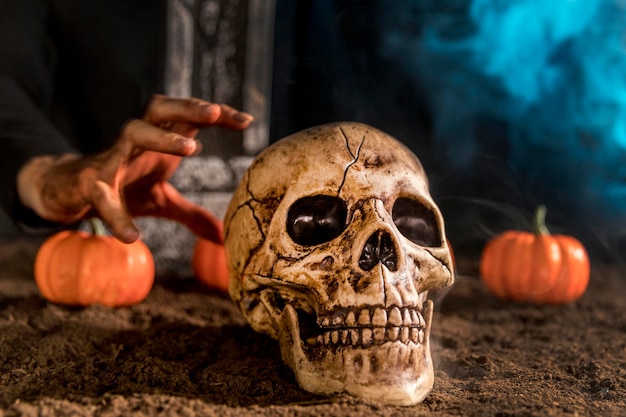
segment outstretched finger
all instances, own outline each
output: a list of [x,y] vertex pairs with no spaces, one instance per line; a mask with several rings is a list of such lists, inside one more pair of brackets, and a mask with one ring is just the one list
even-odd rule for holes
[[247,128],[253,120],[253,116],[247,113],[238,110],[230,106],[223,104],[219,104],[220,111],[218,116],[214,123],[215,125],[228,128],[237,130],[241,130]]
[[166,153],[179,156],[188,156],[193,154],[199,150],[200,144],[193,138],[187,137],[177,133],[167,131],[142,120],[136,119],[127,123],[123,129],[120,138],[116,144],[117,149],[124,155],[128,157],[134,149],[148,150],[162,153]]
[[116,238],[125,243],[131,243],[139,239],[140,233],[124,207],[119,195],[109,185],[102,181],[96,181],[92,186],[90,192],[92,205],[104,222],[108,224],[112,233]]
[[251,115],[223,104],[217,104],[194,98],[182,99],[184,98],[173,98],[160,95],[155,95],[148,104],[144,118],[148,122],[158,126],[163,124],[174,123],[189,124],[199,127],[215,125],[239,130],[247,128],[254,118]]

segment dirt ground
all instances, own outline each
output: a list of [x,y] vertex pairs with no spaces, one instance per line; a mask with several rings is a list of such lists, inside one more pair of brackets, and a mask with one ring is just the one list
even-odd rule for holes
[[146,301],[132,308],[110,309],[101,307],[69,308],[47,303],[38,294],[32,278],[32,264],[36,246],[31,242],[0,243],[0,416],[98,415],[296,416],[482,416],[505,417],[556,416],[626,416],[626,278],[623,265],[594,266],[589,290],[576,304],[556,306],[529,306],[500,301],[490,296],[476,276],[474,262],[460,260],[458,282],[447,293],[438,294],[432,339],[436,376],[435,387],[422,404],[411,407],[370,406],[345,396],[330,398],[316,396],[299,390],[289,369],[281,361],[278,343],[249,329],[228,298],[204,287],[190,277],[160,276]]

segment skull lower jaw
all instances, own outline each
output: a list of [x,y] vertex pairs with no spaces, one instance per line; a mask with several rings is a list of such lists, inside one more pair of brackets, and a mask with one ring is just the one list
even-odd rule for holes
[[434,381],[434,374],[429,345],[430,327],[432,319],[432,301],[427,301],[424,313],[426,324],[424,343],[405,343],[398,341],[365,347],[344,345],[340,346],[312,346],[302,340],[297,312],[290,304],[285,307],[280,317],[279,341],[283,360],[292,369],[301,388],[312,393],[327,395],[344,392],[368,402],[407,406],[421,402],[432,388]]

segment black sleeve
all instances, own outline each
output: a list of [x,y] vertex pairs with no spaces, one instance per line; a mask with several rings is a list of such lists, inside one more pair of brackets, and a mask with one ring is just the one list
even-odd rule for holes
[[21,205],[16,194],[16,177],[19,170],[27,161],[36,156],[47,154],[58,154],[76,151],[57,129],[52,124],[46,115],[50,108],[54,91],[54,72],[56,53],[54,45],[49,33],[49,2],[45,0],[1,0],[0,5],[0,207],[18,223],[34,227],[47,224]]

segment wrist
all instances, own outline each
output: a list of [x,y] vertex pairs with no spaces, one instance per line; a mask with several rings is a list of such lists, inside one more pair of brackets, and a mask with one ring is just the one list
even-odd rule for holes
[[43,219],[54,221],[58,220],[47,210],[43,203],[42,197],[42,193],[46,177],[50,175],[51,170],[61,162],[75,159],[78,155],[68,154],[63,155],[45,155],[36,157],[32,159],[23,166],[18,173],[16,181],[18,197],[22,205],[31,210]]

